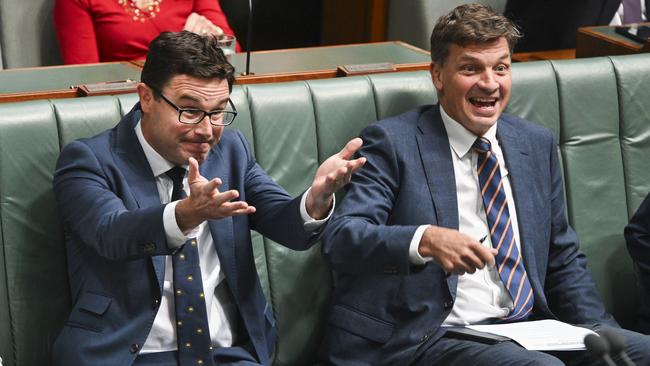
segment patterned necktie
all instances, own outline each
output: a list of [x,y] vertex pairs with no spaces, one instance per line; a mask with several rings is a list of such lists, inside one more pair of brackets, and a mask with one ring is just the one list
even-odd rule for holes
[[[183,366],[196,365],[213,365],[211,343],[199,261],[199,257],[196,238],[191,238],[172,256],[177,338],[179,365]],[[166,172],[167,176],[173,180],[172,202],[186,197],[183,187],[183,180],[186,170],[180,167],[175,167]]]
[[623,24],[639,23],[642,21],[640,0],[623,0]]
[[513,309],[508,316],[502,320],[507,321],[524,320],[533,308],[533,292],[519,251],[516,244],[511,222],[504,188],[497,158],[492,154],[490,141],[482,137],[477,139],[473,146],[478,154],[477,171],[481,190],[483,205],[485,210],[490,231],[491,243],[498,251],[495,260],[499,275],[513,301]]

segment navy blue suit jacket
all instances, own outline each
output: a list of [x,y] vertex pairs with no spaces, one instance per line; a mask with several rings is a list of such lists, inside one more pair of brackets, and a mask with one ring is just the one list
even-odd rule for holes
[[[323,253],[335,272],[333,304],[320,354],[321,360],[328,364],[355,365],[409,365],[419,346],[437,339],[445,332],[439,327],[453,307],[457,285],[457,276],[447,276],[434,260],[422,266],[411,266],[409,259],[409,244],[418,226],[428,224],[457,229],[459,217],[451,151],[438,106],[426,106],[369,126],[360,134],[365,143],[359,153],[369,160],[353,178],[346,195],[330,222],[323,238]],[[497,133],[508,168],[517,212],[523,259],[534,293],[534,318],[556,318],[571,323],[605,323],[616,326],[598,296],[584,256],[578,249],[578,238],[566,220],[562,178],[554,139],[548,130],[519,118],[503,115],[498,122]]]
[[640,296],[640,301],[638,309],[637,329],[646,334],[650,334],[650,194],[648,194],[628,224],[625,229],[625,236],[628,250],[635,265],[635,269],[637,273]]
[[[134,130],[142,112],[137,104],[115,127],[92,138],[74,141],[65,147],[60,156],[54,178],[54,187],[64,226],[73,309],[54,346],[53,359],[55,365],[131,365],[149,333],[160,303],[164,276],[165,256],[173,252],[167,245],[162,218],[164,206],[160,201],[154,177]],[[221,190],[237,189],[241,198],[257,208],[256,214],[207,221],[225,276],[245,329],[261,364],[269,364],[276,336],[272,311],[264,297],[255,267],[249,229],[254,229],[266,236],[293,249],[306,249],[317,240],[315,236],[304,231],[299,211],[300,197],[293,199],[267,175],[255,161],[241,132],[225,131],[220,141],[200,166],[200,173],[208,179],[219,177],[223,182]]]

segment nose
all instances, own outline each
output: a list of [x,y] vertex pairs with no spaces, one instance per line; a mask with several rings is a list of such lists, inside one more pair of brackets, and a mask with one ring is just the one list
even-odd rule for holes
[[486,71],[482,73],[478,83],[479,88],[487,92],[491,93],[499,89],[499,84],[496,79],[494,72],[490,70],[486,70]]
[[213,127],[210,123],[210,119],[208,116],[204,116],[204,117],[200,122],[196,124],[194,129],[194,133],[204,138],[209,138],[212,136],[213,132]]

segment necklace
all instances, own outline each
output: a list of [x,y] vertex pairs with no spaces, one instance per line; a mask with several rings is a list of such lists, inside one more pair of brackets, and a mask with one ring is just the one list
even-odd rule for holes
[[118,3],[123,6],[124,10],[128,13],[133,15],[133,20],[143,22],[147,19],[155,17],[160,10],[160,5],[163,0],[118,0]]

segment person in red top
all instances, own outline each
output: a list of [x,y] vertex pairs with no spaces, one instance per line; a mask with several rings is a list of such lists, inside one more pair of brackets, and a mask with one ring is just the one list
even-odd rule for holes
[[[54,13],[54,23],[64,63],[73,64],[145,59],[149,43],[163,31],[178,31],[185,30],[204,35],[212,34],[217,36],[223,34],[234,35],[221,8],[218,0],[55,0]],[[237,44],[237,51],[241,50]]]

